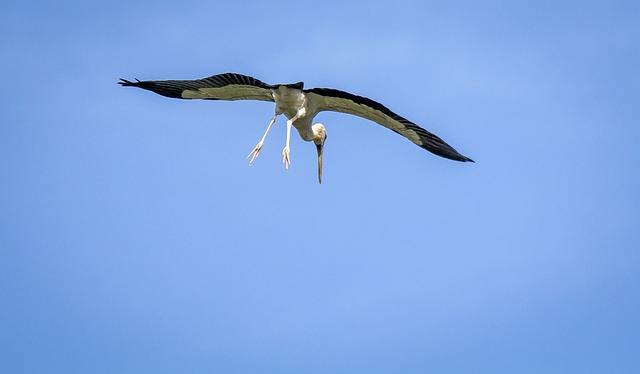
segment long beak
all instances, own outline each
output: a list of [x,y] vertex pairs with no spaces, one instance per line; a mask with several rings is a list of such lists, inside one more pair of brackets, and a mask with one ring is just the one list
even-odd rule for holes
[[322,182],[322,172],[323,154],[323,148],[324,144],[319,144],[321,145],[316,144],[318,156],[318,175],[320,185]]

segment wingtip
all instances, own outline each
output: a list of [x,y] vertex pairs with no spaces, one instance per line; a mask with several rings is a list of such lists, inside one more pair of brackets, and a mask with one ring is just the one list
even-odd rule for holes
[[448,152],[450,153],[445,153],[431,152],[439,156],[452,160],[465,163],[467,162],[474,163],[476,162],[472,159],[468,157],[461,154],[454,150],[454,153]]
[[468,157],[456,152],[455,154],[441,154],[435,153],[438,155],[448,159],[460,162],[466,163],[467,162],[474,163],[476,162],[472,159]]
[[136,78],[135,81],[137,82],[134,82],[127,80],[123,78],[120,78],[120,81],[118,82],[117,83],[123,86],[136,86],[138,82],[139,84],[140,82],[141,81]]

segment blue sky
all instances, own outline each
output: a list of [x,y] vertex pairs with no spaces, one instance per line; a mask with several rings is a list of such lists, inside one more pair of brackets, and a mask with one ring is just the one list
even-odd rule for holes
[[[410,1],[378,2],[140,2],[34,1],[1,5],[0,46],[4,88],[0,93],[0,365],[3,373],[218,373],[489,372],[493,373],[636,372],[640,369],[640,123],[640,5],[631,1],[583,2],[561,1],[520,2]],[[194,79],[225,72],[249,74],[271,84],[304,81],[307,87],[333,87],[369,97],[430,130],[478,163],[464,164],[438,158],[380,126],[352,116],[324,112],[316,118],[327,126],[323,185],[316,183],[315,147],[293,135],[289,173],[280,162],[285,139],[284,119],[277,121],[258,160],[250,168],[245,157],[260,138],[273,112],[272,103],[175,100],[116,85],[117,79]]]

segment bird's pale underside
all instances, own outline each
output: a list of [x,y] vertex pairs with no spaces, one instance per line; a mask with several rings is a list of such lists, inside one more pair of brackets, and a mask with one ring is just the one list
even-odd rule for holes
[[123,79],[118,83],[124,86],[133,86],[152,91],[158,94],[172,98],[220,100],[255,100],[275,102],[276,106],[275,111],[263,136],[248,156],[251,164],[258,156],[269,131],[279,115],[284,114],[288,119],[286,126],[286,144],[282,153],[284,165],[287,171],[290,165],[290,137],[291,127],[295,127],[302,139],[306,141],[313,141],[316,146],[318,155],[318,179],[322,183],[322,163],[323,147],[327,136],[325,127],[321,123],[312,124],[314,118],[320,111],[332,111],[352,114],[375,122],[405,137],[415,144],[439,156],[460,162],[474,162],[471,159],[461,154],[437,136],[393,112],[383,105],[370,99],[334,89],[324,88],[304,89],[303,83],[269,85],[252,77],[234,73],[226,73],[196,80],[130,81]]

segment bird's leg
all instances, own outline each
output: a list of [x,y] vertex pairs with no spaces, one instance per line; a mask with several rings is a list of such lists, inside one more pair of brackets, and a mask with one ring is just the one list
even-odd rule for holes
[[267,135],[271,127],[274,123],[279,113],[276,112],[270,121],[270,122],[263,136],[256,146],[254,148],[249,154],[247,158],[251,157],[250,162],[250,166],[256,157],[257,158],[266,138]]
[[292,125],[292,121],[288,120],[286,125],[287,129],[286,136],[286,143],[285,148],[284,148],[282,153],[283,157],[283,162],[285,166],[285,170],[288,171],[288,168],[290,164],[290,134]]
[[290,164],[290,138],[291,128],[294,122],[298,119],[302,117],[306,114],[306,110],[304,106],[299,109],[295,116],[287,121],[286,136],[286,143],[285,147],[282,152],[283,156],[283,162],[285,165],[286,172]]

